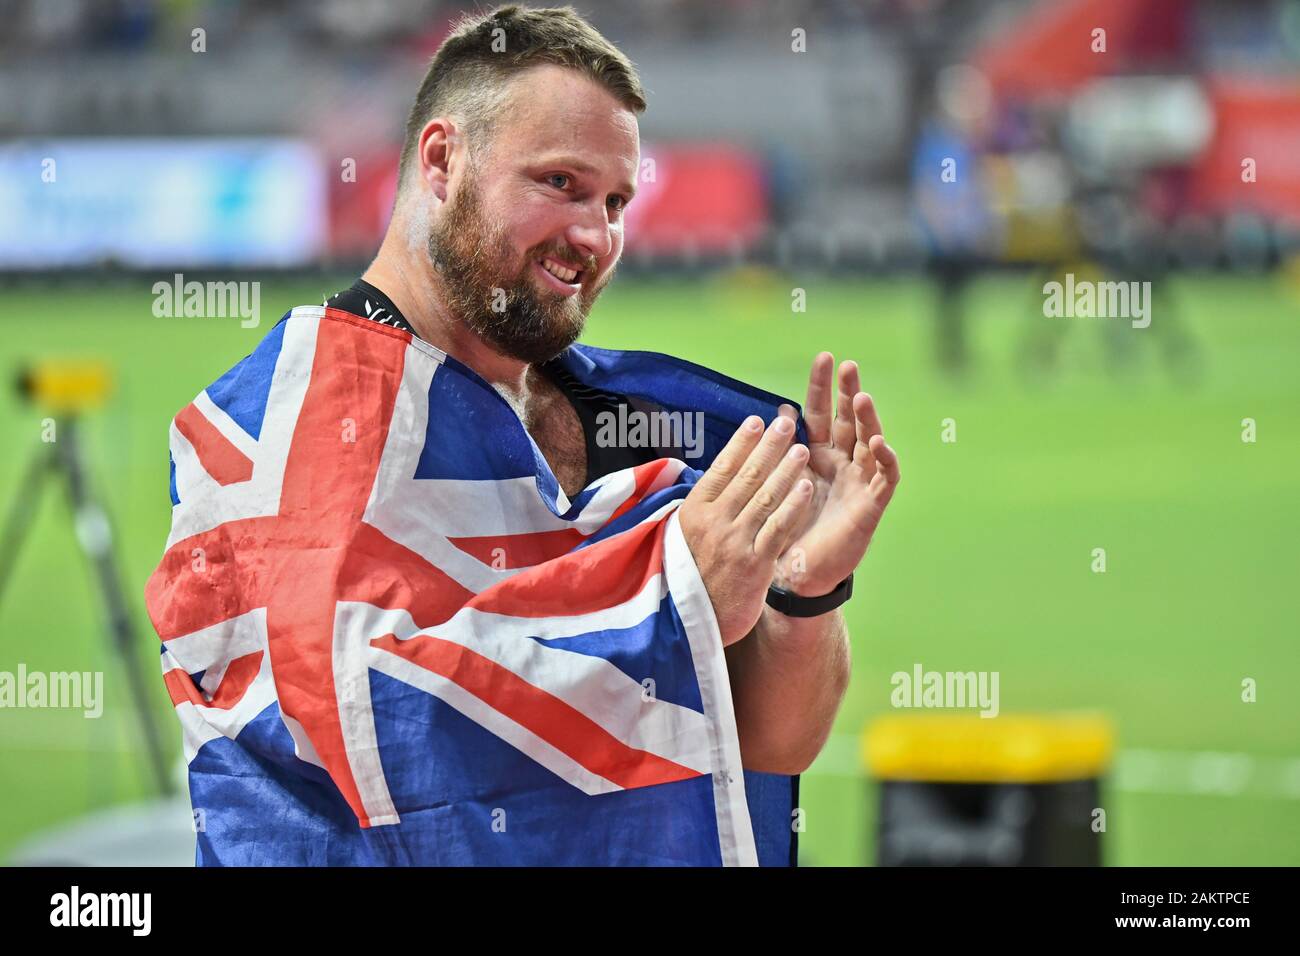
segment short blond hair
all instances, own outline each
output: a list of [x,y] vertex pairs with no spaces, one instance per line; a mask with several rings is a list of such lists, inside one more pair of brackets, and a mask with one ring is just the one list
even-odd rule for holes
[[446,115],[457,117],[477,159],[486,155],[498,125],[508,114],[511,82],[526,69],[548,63],[577,70],[601,85],[629,110],[638,114],[646,110],[645,94],[633,63],[572,7],[532,8],[512,4],[498,7],[485,14],[467,14],[460,19],[434,55],[409,114],[399,168],[399,183],[405,183],[423,128],[433,116]]

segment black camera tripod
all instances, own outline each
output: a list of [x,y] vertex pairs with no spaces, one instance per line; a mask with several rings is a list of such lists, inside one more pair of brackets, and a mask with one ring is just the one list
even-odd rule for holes
[[77,416],[71,413],[56,420],[55,440],[47,442],[47,450],[38,450],[17,489],[0,540],[0,600],[36,511],[44,478],[63,478],[80,549],[94,570],[107,615],[107,635],[127,680],[127,688],[142,732],[154,782],[161,795],[172,795],[176,789],[162,748],[160,731],[150,711],[136,650],[136,638],[114,548],[111,522],[104,506],[92,491],[83,458]]

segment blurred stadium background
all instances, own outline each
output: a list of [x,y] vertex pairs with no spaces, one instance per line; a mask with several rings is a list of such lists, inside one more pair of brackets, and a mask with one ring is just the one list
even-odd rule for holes
[[[834,736],[801,783],[803,865],[862,865],[876,861],[878,787],[862,767],[862,729],[891,709],[891,674],[914,669],[1000,672],[1001,713],[1102,712],[1114,725],[1116,750],[1102,784],[1107,864],[1300,864],[1300,675],[1295,604],[1300,502],[1300,3],[1277,0],[891,0],[808,2],[638,0],[574,4],[637,63],[651,98],[640,132],[657,174],[630,208],[624,265],[590,321],[588,343],[672,352],[800,401],[809,360],[821,348],[859,361],[907,476],[848,605],[855,672]],[[0,12],[0,374],[14,379],[31,361],[93,359],[110,363],[115,391],[82,429],[90,478],[111,516],[150,713],[163,731],[169,780],[183,794],[178,727],[171,716],[141,595],[169,528],[167,423],[197,391],[248,352],[290,306],[315,302],[350,283],[374,252],[391,202],[402,123],[426,63],[462,5],[414,0],[8,0]],[[161,801],[121,661],[114,656],[101,600],[59,487],[36,494],[22,479],[49,413],[6,388],[0,396],[0,508],[15,500],[33,525],[0,598],[0,671],[104,671],[106,704],[97,721],[70,710],[0,710],[0,860],[95,853],[110,862],[193,857],[185,810]],[[1043,284],[1063,275],[1152,282],[1152,321],[1045,318]],[[156,318],[153,285],[189,279],[260,282],[260,325],[231,316]],[[1107,549],[1107,572],[1093,573],[1093,548]],[[1242,441],[1244,418],[1256,422],[1257,441]],[[1257,700],[1242,701],[1244,680],[1257,682]]]

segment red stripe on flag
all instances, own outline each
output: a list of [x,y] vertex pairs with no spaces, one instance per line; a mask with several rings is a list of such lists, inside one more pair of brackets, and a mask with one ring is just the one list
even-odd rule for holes
[[240,701],[259,673],[264,652],[258,650],[230,661],[214,695],[210,701],[205,698],[202,691],[184,669],[176,668],[164,673],[164,680],[174,706],[189,700],[196,705],[228,710]]
[[497,569],[511,569],[532,567],[568,553],[589,537],[574,528],[551,531],[472,537],[453,537],[448,539],[453,545],[485,564]]
[[608,522],[617,519],[636,505],[644,498],[649,488],[658,479],[670,460],[665,458],[635,466],[633,470],[634,474],[634,488],[628,497],[611,515]]
[[[468,605],[485,612],[524,618],[572,616],[596,612],[620,605],[635,597],[661,568],[666,517],[645,523],[572,553],[554,559],[539,567],[524,571],[484,591],[469,601]],[[556,587],[556,581],[565,581],[566,587]]]
[[446,622],[475,595],[421,556],[390,539],[374,527],[364,523],[357,526],[343,566],[337,577],[339,589],[336,600],[363,602],[386,608],[399,608],[407,611],[420,629]]
[[193,447],[203,468],[222,486],[250,480],[253,470],[253,462],[232,443],[191,403],[180,411],[174,419],[177,429]]
[[[355,541],[386,442],[410,337],[379,334],[383,326],[328,309],[318,326],[311,373],[295,426],[284,474],[277,527],[283,553],[269,575],[276,585],[267,612],[268,643],[282,715],[299,721],[336,786],[361,821],[369,820],[350,764],[343,732],[333,665],[334,628],[339,591],[351,585],[359,561]],[[261,549],[276,558],[276,546]]]
[[145,591],[146,607],[155,629],[163,641],[186,635],[266,605],[278,581],[277,568],[285,556],[274,547],[276,519],[252,518],[227,523],[177,542],[167,551],[147,583]]
[[578,710],[557,697],[525,681],[509,669],[461,645],[427,634],[402,641],[391,634],[371,641],[372,645],[449,679],[562,752],[593,773],[626,789],[679,781],[700,776],[699,772],[647,751],[628,746]]
[[174,707],[188,701],[200,705],[206,705],[206,701],[188,673],[178,667],[164,673],[164,682]]
[[261,649],[230,661],[209,705],[219,709],[229,709],[239,702],[259,672],[264,654]]

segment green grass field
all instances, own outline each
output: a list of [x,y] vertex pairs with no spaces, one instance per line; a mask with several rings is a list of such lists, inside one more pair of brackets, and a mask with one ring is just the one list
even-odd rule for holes
[[[1174,279],[1148,330],[1131,330],[1121,320],[1045,319],[1029,278],[985,277],[968,291],[970,370],[961,378],[941,374],[933,363],[932,290],[919,278],[855,282],[746,273],[703,283],[619,280],[596,308],[586,342],[672,352],[802,402],[808,363],[820,348],[858,360],[902,463],[904,481],[861,571],[848,612],[853,636],[854,676],[832,740],[803,782],[805,864],[857,865],[870,861],[874,793],[859,771],[857,737],[870,717],[889,711],[890,675],[919,663],[929,670],[999,670],[1002,712],[1089,708],[1113,717],[1122,751],[1157,751],[1192,761],[1199,752],[1247,754],[1251,770],[1237,793],[1216,793],[1194,773],[1144,781],[1116,773],[1105,790],[1109,864],[1300,864],[1300,661],[1295,596],[1300,567],[1300,287],[1284,273],[1266,277]],[[168,533],[167,426],[174,412],[253,347],[289,305],[315,301],[348,283],[263,282],[261,328],[242,329],[237,319],[154,319],[148,279],[70,291],[52,287],[0,290],[0,375],[32,356],[104,357],[121,376],[114,403],[88,421],[87,436],[97,477],[113,509],[154,697],[176,754],[180,739],[156,671],[156,646],[140,597]],[[61,494],[47,492],[38,504],[32,537],[0,606],[0,670],[106,670],[107,703],[100,721],[56,710],[0,711],[0,860],[22,837],[95,808],[143,795],[142,756]],[[7,507],[27,458],[39,448],[43,416],[6,389],[0,397],[5,454],[0,460],[0,504]],[[1020,359],[1027,341],[1057,336],[1055,364],[1027,371]],[[807,312],[790,312],[790,287],[807,289]],[[1107,573],[1092,573],[1092,550],[1106,548]],[[1257,442],[1241,441],[1243,418],[1257,421]],[[1258,700],[1241,701],[1244,678],[1257,681]],[[957,442],[941,442],[942,421],[956,422]],[[1176,329],[1192,347],[1173,362]]]

